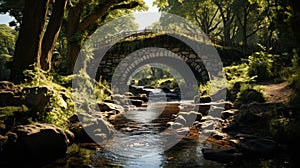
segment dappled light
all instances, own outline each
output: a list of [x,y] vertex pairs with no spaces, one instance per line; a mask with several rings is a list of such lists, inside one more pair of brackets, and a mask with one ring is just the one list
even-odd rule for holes
[[260,168],[271,167],[285,168],[296,167],[300,164],[296,154],[299,150],[300,126],[299,104],[300,96],[300,53],[299,42],[300,2],[290,0],[116,0],[112,1],[90,0],[0,0],[0,167],[43,167],[47,168],[90,167],[201,167],[205,168],[216,167],[256,167]]

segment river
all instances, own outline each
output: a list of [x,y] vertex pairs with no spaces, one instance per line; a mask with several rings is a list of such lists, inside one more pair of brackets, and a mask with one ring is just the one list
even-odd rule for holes
[[[128,120],[125,122],[115,123],[114,125],[119,133],[115,134],[112,140],[101,146],[94,144],[74,144],[69,147],[66,157],[44,167],[56,167],[60,168],[81,167],[93,168],[112,167],[137,168],[157,168],[162,167],[166,168],[185,167],[219,168],[226,167],[226,165],[204,159],[201,149],[205,147],[210,147],[210,144],[204,144],[196,138],[194,139],[187,139],[183,138],[177,139],[176,138],[166,125],[172,114],[164,115],[161,114],[166,108],[173,112],[176,107],[179,111],[185,108],[177,108],[181,103],[188,104],[192,102],[180,102],[178,101],[168,102],[163,99],[159,99],[159,95],[156,98],[149,102],[147,106],[128,111],[126,112],[125,116]],[[265,167],[264,164],[273,163],[274,159],[273,160],[257,161],[250,161],[261,167]],[[279,159],[278,164],[282,165],[286,162],[285,159]],[[154,94],[160,94],[156,89]]]

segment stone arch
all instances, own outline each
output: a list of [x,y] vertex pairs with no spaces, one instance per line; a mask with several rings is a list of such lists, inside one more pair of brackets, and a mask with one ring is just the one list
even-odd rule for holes
[[[134,64],[127,64],[125,63],[121,66],[127,66],[127,71],[129,72],[136,67],[145,63],[153,61],[158,61],[165,59],[181,61],[186,63],[190,68],[198,82],[203,84],[210,80],[210,75],[207,69],[207,65],[205,64],[207,61],[207,56],[203,56],[199,57],[194,49],[203,51],[207,50],[206,48],[206,44],[193,41],[193,40],[183,37],[179,38],[183,38],[189,42],[189,45],[174,37],[170,35],[161,35],[153,38],[147,38],[142,40],[128,41],[122,41],[117,43],[108,50],[103,57],[100,62],[96,76],[97,80],[101,75],[103,80],[104,79],[110,82],[115,71],[115,68],[119,66],[120,62],[128,57],[131,53],[135,52],[137,53],[134,61],[130,61]],[[161,51],[152,53],[147,50],[149,48],[156,48],[165,49],[165,51]],[[98,53],[104,51],[100,50],[94,52],[95,58],[98,55],[104,53]],[[169,65],[168,61],[165,62]],[[190,45],[193,46],[195,47],[190,47]],[[209,65],[214,65],[210,63]]]

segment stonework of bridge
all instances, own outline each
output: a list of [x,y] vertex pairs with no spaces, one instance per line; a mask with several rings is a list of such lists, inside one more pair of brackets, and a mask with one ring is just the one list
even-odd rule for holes
[[[176,70],[181,74],[185,81],[188,81],[194,78],[200,83],[205,83],[211,79],[212,75],[215,76],[222,71],[222,63],[214,47],[206,43],[193,40],[188,37],[166,34],[152,36],[149,32],[145,37],[141,38],[137,34],[135,36],[140,38],[133,39],[130,37],[126,37],[127,40],[120,41],[111,46],[102,46],[98,44],[97,49],[93,52],[95,60],[100,57],[98,65],[91,65],[87,67],[90,69],[98,69],[96,74],[92,74],[91,76],[96,76],[96,79],[102,78],[110,83],[113,77],[120,79],[122,85],[129,82],[130,77],[135,70],[147,64],[157,63],[166,65]],[[183,66],[188,66],[188,68],[192,73],[192,75],[185,75],[190,73],[186,72],[182,72]],[[122,72],[117,74],[116,71]]]

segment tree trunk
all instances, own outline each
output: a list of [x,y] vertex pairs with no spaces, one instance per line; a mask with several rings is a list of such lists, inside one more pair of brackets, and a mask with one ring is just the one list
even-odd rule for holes
[[240,25],[242,25],[243,35],[243,49],[245,53],[248,45],[247,42],[248,41],[247,32],[247,21],[248,23],[247,17],[248,13],[247,15],[247,11],[246,7],[244,7],[244,11],[242,12],[244,12],[243,19],[243,24]]
[[80,23],[80,19],[82,8],[81,6],[76,6],[69,10],[68,17],[69,20],[67,21],[65,29],[66,31],[67,47],[66,74],[68,74],[68,75],[73,73],[73,69],[75,65],[77,57],[78,53],[79,54],[81,47],[81,35],[78,30],[78,27]]
[[23,17],[21,26],[20,27],[19,36],[16,44],[13,63],[12,68],[11,76],[10,77],[13,82],[17,83],[21,82],[24,78],[23,70],[30,68],[28,67],[36,62],[38,57],[41,53],[41,46],[43,34],[43,30],[46,19],[46,17],[48,10],[49,0],[26,0],[25,4]]
[[61,27],[68,0],[56,0],[54,5],[50,19],[45,33],[42,42],[42,52],[40,56],[40,58],[38,58],[38,67],[46,71],[51,70],[51,61],[53,52]]
[[224,28],[223,32],[224,40],[223,38],[224,42],[224,46],[230,46],[231,44],[230,32],[231,28],[230,23],[229,21],[225,21],[224,23],[224,27],[223,30]]
[[72,74],[74,69],[77,58],[80,52],[82,46],[75,42],[76,43],[68,43],[68,64],[66,68],[67,68],[66,70],[67,74]]

